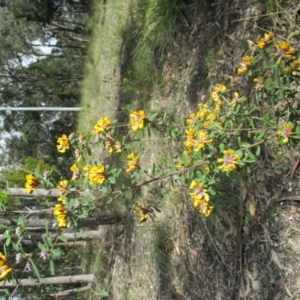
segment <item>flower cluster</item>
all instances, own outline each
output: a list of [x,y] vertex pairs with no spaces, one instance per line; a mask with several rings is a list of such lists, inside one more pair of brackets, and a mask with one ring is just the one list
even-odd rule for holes
[[137,111],[134,111],[134,112],[130,114],[130,121],[131,129],[135,132],[143,128],[145,124],[146,116],[145,111],[141,110]]
[[231,150],[225,150],[223,151],[224,157],[217,160],[218,163],[222,163],[221,164],[218,168],[223,171],[228,172],[233,171],[237,169],[237,165],[240,159],[240,157],[239,155],[234,152],[236,151],[229,149]]
[[56,218],[57,222],[57,226],[60,227],[67,227],[68,223],[68,212],[63,204],[56,204],[54,208],[54,214]]
[[26,177],[25,188],[27,193],[30,194],[35,190],[38,184],[38,180],[33,174],[30,174],[26,175]]
[[95,166],[85,168],[88,170],[88,179],[91,185],[92,184],[104,184],[102,183],[106,180],[105,173],[105,166],[103,165],[93,165]]
[[247,55],[242,58],[242,62],[238,64],[240,65],[240,66],[237,71],[239,75],[240,74],[244,74],[253,64],[254,58],[253,56],[249,56]]
[[206,189],[204,189],[204,184],[193,180],[189,188],[193,191],[190,194],[190,195],[194,202],[194,206],[198,211],[206,216],[206,217],[209,216],[213,209],[213,206],[209,204],[210,199],[209,194],[208,194]]
[[106,117],[102,118],[100,118],[97,122],[94,127],[94,133],[96,133],[96,134],[104,132],[110,129],[112,124],[112,122],[110,118]]
[[8,276],[8,275],[12,270],[13,269],[6,264],[6,260],[7,260],[5,255],[3,255],[0,251],[0,281],[1,281]]
[[290,138],[292,138],[294,134],[293,132],[294,128],[294,125],[290,123],[285,123],[282,125],[282,129],[277,132],[277,134],[278,136],[283,138],[282,141],[284,144],[288,142]]
[[69,148],[69,140],[66,134],[63,134],[62,136],[58,138],[57,143],[57,150],[61,153],[65,153]]
[[57,186],[57,188],[60,192],[60,198],[59,196],[58,201],[61,201],[64,205],[65,203],[67,198],[66,195],[67,191],[67,187],[69,183],[68,180],[63,180],[59,181],[59,182]]
[[257,48],[264,49],[266,47],[270,44],[271,44],[273,39],[274,35],[273,33],[266,33],[265,32],[264,37],[260,38],[255,46]]

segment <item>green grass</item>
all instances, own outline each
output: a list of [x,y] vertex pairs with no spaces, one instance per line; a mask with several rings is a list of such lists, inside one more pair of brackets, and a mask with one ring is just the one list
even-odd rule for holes
[[109,116],[113,118],[116,113],[115,108],[118,102],[119,80],[119,58],[122,42],[121,33],[121,29],[125,22],[129,7],[133,1],[129,0],[120,1],[116,0],[110,1],[94,1],[94,14],[90,21],[89,27],[94,30],[90,39],[88,57],[85,68],[85,77],[82,86],[82,101],[81,105],[83,109],[79,115],[78,126],[80,130],[90,131],[96,122],[100,117]]

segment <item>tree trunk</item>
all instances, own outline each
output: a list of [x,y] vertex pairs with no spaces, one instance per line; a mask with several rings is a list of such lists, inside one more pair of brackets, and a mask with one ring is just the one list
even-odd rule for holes
[[85,275],[63,276],[46,278],[42,278],[37,281],[38,280],[32,279],[23,279],[19,281],[19,283],[12,282],[10,281],[0,282],[0,287],[16,287],[17,285],[22,286],[38,286],[42,285],[59,284],[68,284],[81,283],[83,282],[88,283],[92,283],[94,282],[96,278],[94,274],[85,274]]

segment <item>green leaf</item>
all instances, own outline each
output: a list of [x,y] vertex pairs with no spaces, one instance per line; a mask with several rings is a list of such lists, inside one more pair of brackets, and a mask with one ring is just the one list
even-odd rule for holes
[[50,271],[52,276],[56,275],[55,274],[54,263],[52,259],[49,260],[50,267]]
[[61,250],[59,249],[53,249],[51,252],[53,258],[57,258],[61,256]]
[[251,146],[251,144],[246,142],[242,142],[242,148],[247,148]]
[[45,245],[40,242],[38,242],[38,248],[42,250],[46,249],[46,247],[44,246]]
[[258,148],[256,150],[256,156],[260,156],[261,152],[261,148],[259,145]]
[[238,144],[241,149],[242,147],[242,143],[240,135],[239,137],[238,135],[237,140]]
[[271,127],[275,127],[276,125],[276,124],[272,122],[268,119],[265,117],[263,117],[263,121],[265,125],[267,125]]
[[36,266],[32,260],[33,259],[29,258],[29,261],[37,278],[40,279],[41,277],[39,272]]
[[49,248],[52,248],[53,245],[52,240],[50,237],[47,237],[47,243],[49,246]]
[[57,239],[59,239],[64,243],[68,242],[67,241],[67,238],[65,236],[61,235],[57,237],[59,238]]

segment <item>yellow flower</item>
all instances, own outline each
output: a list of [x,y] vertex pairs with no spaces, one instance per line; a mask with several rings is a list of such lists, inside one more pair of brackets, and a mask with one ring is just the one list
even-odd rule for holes
[[7,265],[4,265],[0,267],[0,281],[1,281],[8,276],[8,275],[13,269]]
[[206,116],[208,112],[208,109],[207,104],[200,103],[199,106],[200,109],[199,110],[197,113],[197,117],[202,118],[200,119],[204,119]]
[[26,175],[26,177],[25,188],[27,193],[30,194],[35,190],[37,185],[38,185],[38,181],[36,177],[32,174],[30,174]]
[[63,204],[56,204],[54,208],[54,214],[58,223],[57,226],[60,227],[66,227],[68,224],[68,220],[67,215],[68,217],[68,212]]
[[106,117],[102,118],[100,118],[97,122],[94,127],[94,133],[96,134],[107,131],[108,130],[109,130],[112,124],[112,122],[110,118]]
[[277,134],[278,136],[283,137],[283,143],[287,143],[292,136],[293,138],[294,132],[293,134],[294,125],[290,123],[284,123],[282,127],[283,127],[283,129],[278,131]]
[[255,87],[255,89],[260,91],[261,90],[264,88],[264,79],[265,81],[264,77],[257,77],[259,78],[254,78],[254,82],[256,82]]
[[263,49],[264,48],[272,42],[274,35],[273,33],[265,33],[263,38],[259,39],[259,40],[255,46],[257,48]]
[[118,141],[117,140],[114,146],[116,153],[118,153],[122,152],[123,148],[122,142]]
[[212,207],[207,200],[195,200],[194,202],[194,206],[199,212],[203,214],[207,217],[209,216],[213,209],[213,205]]
[[198,131],[197,134],[196,138],[194,142],[194,150],[195,152],[199,152],[201,149],[205,148],[206,144],[210,143],[214,142],[213,141],[207,133],[203,131]]
[[126,170],[127,173],[129,173],[135,170],[136,168],[137,170],[138,164],[138,157],[133,153],[132,153],[127,156],[128,161],[127,165],[128,163],[128,168]]
[[249,55],[242,57],[242,62],[238,64],[241,66],[237,69],[238,74],[242,74],[246,72],[251,66],[253,63],[254,58],[251,56],[247,56]]
[[195,113],[191,113],[189,116],[189,120],[188,118],[186,121],[187,126],[191,126],[190,127],[194,126],[198,118],[198,117]]
[[68,198],[64,195],[61,195],[57,200],[62,202],[64,205],[65,203],[67,199]]
[[81,173],[78,166],[75,164],[73,164],[70,168],[70,169],[73,173],[73,175],[71,179],[72,180],[76,180],[80,178],[81,174]]
[[74,155],[77,159],[77,163],[78,162],[81,160],[82,156],[81,151],[79,149],[75,149],[74,154]]
[[68,219],[67,214],[60,214],[56,216],[56,219],[58,223],[57,226],[60,227],[67,227],[68,223]]
[[89,182],[92,184],[102,184],[105,180],[105,166],[103,165],[97,165],[93,166],[89,169],[88,174]]
[[65,153],[69,148],[69,142],[68,138],[66,134],[63,134],[62,136],[58,138],[57,143],[57,150],[61,153]]
[[142,110],[138,110],[140,111],[136,111],[131,114],[130,115],[130,119],[131,129],[136,132],[144,127],[144,123],[146,118],[146,115],[144,111]]
[[246,98],[244,96],[240,97],[239,94],[240,93],[234,92],[234,97],[230,103],[230,106],[234,107],[238,104],[237,103],[242,101]]
[[66,192],[67,191],[68,181],[69,180],[62,180],[61,182],[60,180],[57,186],[57,189],[62,193]]
[[105,141],[105,149],[110,153],[112,153],[114,149],[114,140],[112,136],[106,136]]
[[138,213],[138,215],[137,216],[140,221],[140,223],[144,222],[148,220],[148,213],[146,209],[139,205],[136,205],[134,209],[134,211]]
[[239,155],[236,154],[234,150],[228,149],[230,150],[224,150],[223,152],[224,154],[224,158],[221,158],[217,160],[218,163],[222,163],[222,165],[218,167],[219,169],[223,171],[228,172],[236,170],[237,166],[236,165],[240,159]]
[[298,60],[294,60],[291,64],[291,66],[287,68],[285,68],[284,67],[283,72],[290,73],[291,73],[298,70],[300,63],[300,61]]
[[193,180],[189,188],[193,190],[193,191],[190,195],[194,201],[201,200],[209,201],[209,194],[208,194],[206,189],[204,189],[204,184],[202,183],[196,182],[198,181]]
[[295,52],[295,49],[292,47],[290,42],[282,41],[281,43],[277,44],[275,44],[277,51],[276,53],[271,54],[271,56],[277,56],[278,58],[276,64],[280,64],[282,58],[289,59],[292,57]]
[[0,267],[1,267],[6,264],[6,256],[0,252]]
[[225,85],[221,84],[217,84],[214,89],[211,95],[212,99],[215,101],[220,101],[220,95],[225,92],[227,91],[227,87]]

